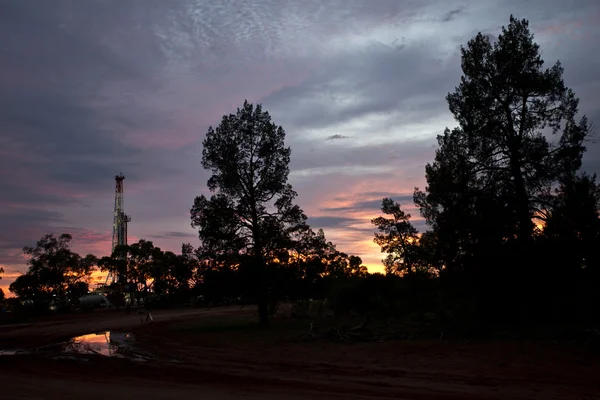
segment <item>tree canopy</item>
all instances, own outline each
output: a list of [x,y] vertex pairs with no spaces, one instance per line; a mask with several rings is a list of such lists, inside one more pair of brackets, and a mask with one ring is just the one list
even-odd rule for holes
[[26,273],[18,277],[9,287],[10,291],[21,297],[47,299],[54,297],[62,298],[67,296],[71,291],[78,294],[81,290],[81,284],[87,285],[93,269],[97,261],[92,254],[82,257],[68,248],[73,237],[69,234],[62,234],[57,237],[52,234],[46,234],[38,241],[35,247],[24,246],[23,253],[29,258],[27,262],[29,267]]

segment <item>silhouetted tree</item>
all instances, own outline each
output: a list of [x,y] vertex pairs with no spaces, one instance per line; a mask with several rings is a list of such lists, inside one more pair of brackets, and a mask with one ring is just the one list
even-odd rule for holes
[[69,246],[72,236],[68,234],[63,234],[57,237],[52,234],[47,234],[38,241],[35,247],[23,247],[23,253],[30,258],[27,263],[29,267],[27,272],[19,277],[10,285],[9,290],[21,297],[30,297],[36,300],[46,301],[55,296],[62,299],[66,297],[68,289],[81,288],[81,284],[86,284],[98,259],[91,254],[83,257],[71,251]]
[[[578,108],[578,100],[570,89],[566,87],[562,79],[563,69],[559,61],[549,69],[544,69],[539,47],[534,41],[526,20],[518,20],[511,15],[508,27],[503,27],[497,41],[492,43],[489,37],[480,33],[461,50],[463,76],[455,92],[448,95],[447,100],[451,111],[460,125],[460,129],[455,131],[462,137],[468,153],[467,163],[472,167],[469,172],[472,179],[502,183],[501,189],[507,193],[506,204],[514,213],[515,233],[525,240],[531,238],[533,231],[532,218],[536,216],[539,206],[539,198],[559,177],[572,175],[579,169],[584,148],[583,142],[590,131],[585,116],[579,121],[575,120]],[[550,141],[546,133],[560,134],[558,141]]]
[[193,246],[187,242],[186,244],[182,244],[182,250],[180,255],[177,255],[172,264],[170,273],[175,283],[175,290],[181,295],[188,295],[195,283],[195,278],[198,267],[198,261],[195,256]]
[[562,79],[563,69],[559,62],[544,70],[539,47],[534,41],[526,20],[518,20],[511,16],[508,27],[504,27],[497,41],[492,43],[489,37],[480,33],[461,49],[463,77],[455,92],[447,95],[449,107],[460,126],[438,137],[439,148],[433,163],[426,166],[427,186],[424,193],[415,188],[414,200],[431,229],[430,244],[435,247],[429,253],[446,273],[468,272],[468,278],[479,293],[480,304],[493,304],[496,311],[516,312],[523,309],[523,302],[534,301],[536,282],[540,277],[539,247],[533,242],[542,232],[532,223],[536,218],[544,221],[553,203],[552,188],[562,181],[572,181],[581,165],[584,143],[591,131],[585,116],[577,122],[578,100]]
[[367,267],[363,263],[361,257],[353,255],[350,255],[348,259],[348,268],[349,272],[348,272],[351,277],[356,277],[363,278],[368,275],[368,271]]
[[224,117],[216,129],[210,127],[203,142],[202,166],[213,173],[208,182],[208,188],[214,193],[209,200],[203,195],[196,198],[191,212],[192,226],[198,228],[201,252],[218,257],[232,255],[249,254],[253,255],[253,270],[257,277],[256,291],[259,308],[259,318],[262,325],[267,324],[268,318],[267,300],[268,292],[267,260],[271,251],[287,247],[292,233],[305,227],[306,216],[298,206],[293,204],[296,194],[287,182],[291,150],[284,145],[285,133],[283,128],[272,123],[268,112],[263,112],[261,105],[254,106],[245,100],[243,107],[233,114]]
[[49,296],[44,296],[43,287],[42,283],[39,280],[38,276],[29,274],[22,274],[17,277],[14,282],[10,284],[9,288],[10,292],[14,293],[18,297],[33,299],[38,299],[41,301]]
[[383,198],[381,210],[385,215],[389,215],[391,218],[380,217],[376,218],[371,221],[378,229],[382,233],[375,233],[374,242],[380,246],[382,252],[387,253],[387,257],[382,261],[385,267],[387,274],[392,274],[403,275],[409,273],[415,273],[428,268],[422,264],[422,260],[419,253],[418,238],[418,231],[410,222],[410,215],[401,209],[401,206],[390,198]]
[[447,128],[443,135],[438,136],[439,147],[436,151],[434,163],[426,165],[426,178],[428,185],[425,192],[415,189],[414,201],[431,229],[426,238],[432,263],[439,269],[449,273],[471,271],[477,256],[493,253],[493,247],[514,233],[514,221],[512,209],[506,205],[508,194],[502,181],[497,180],[494,174],[483,174],[471,160],[468,140],[461,129],[457,128],[451,131]]
[[137,299],[140,300],[142,298],[147,299],[148,293],[153,283],[152,278],[159,275],[158,271],[154,271],[158,260],[162,255],[160,249],[154,247],[154,242],[141,239],[138,242],[128,246],[127,257],[127,267],[126,271],[127,282],[133,285],[135,289]]

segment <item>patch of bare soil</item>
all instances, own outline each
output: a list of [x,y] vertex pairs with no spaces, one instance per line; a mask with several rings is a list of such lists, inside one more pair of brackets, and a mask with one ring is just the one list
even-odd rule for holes
[[241,317],[236,329],[229,316],[212,319],[212,325],[203,325],[197,321],[181,320],[166,324],[156,324],[139,333],[140,345],[150,352],[177,360],[180,366],[223,376],[222,380],[232,382],[260,382],[264,385],[306,388],[333,393],[396,398],[425,399],[584,399],[600,398],[600,382],[596,378],[600,370],[600,358],[597,351],[585,346],[538,341],[483,341],[466,343],[437,340],[399,340],[382,342],[334,343],[322,340],[309,343],[298,339],[306,330],[307,324],[298,327],[297,322],[275,324],[270,330],[244,329],[244,321]]
[[[115,398],[189,398],[203,395],[207,398],[222,399],[249,398],[323,399],[327,398],[462,399],[600,399],[600,356],[589,347],[538,341],[486,341],[463,343],[440,340],[400,340],[380,342],[338,343],[322,340],[308,342],[298,339],[308,329],[308,323],[300,321],[275,322],[268,330],[255,327],[256,316],[250,311],[228,310],[210,314],[172,315],[148,325],[130,324],[129,328],[137,335],[138,349],[154,359],[142,363],[129,360],[87,357],[68,360],[47,356],[22,356],[0,357],[1,398],[104,398],[108,395]],[[112,328],[108,320],[102,320],[103,327]],[[4,336],[0,332],[0,345]]]

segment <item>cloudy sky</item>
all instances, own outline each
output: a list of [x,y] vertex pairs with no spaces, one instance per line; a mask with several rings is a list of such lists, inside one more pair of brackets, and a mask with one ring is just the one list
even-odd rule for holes
[[[595,0],[479,0],[473,1],[427,0],[1,0],[0,9],[0,264],[7,270],[0,286],[5,288],[26,266],[20,250],[48,232],[72,232],[76,251],[106,256],[110,248],[115,173],[125,173],[125,209],[132,217],[130,242],[144,237],[164,249],[179,251],[182,241],[197,245],[197,236],[190,226],[189,211],[195,196],[206,192],[207,172],[200,166],[201,142],[209,125],[217,125],[223,115],[232,112],[246,100],[262,103],[275,122],[285,128],[292,151],[291,181],[313,228],[322,228],[340,250],[360,255],[372,271],[381,270],[381,254],[372,241],[371,217],[377,216],[381,197],[392,196],[410,209],[413,186],[424,186],[424,165],[433,158],[436,135],[455,124],[443,97],[460,82],[459,47],[479,31],[495,35],[511,15],[529,19],[548,65],[560,59],[564,65],[566,82],[581,98],[581,110],[600,125],[600,4]],[[589,171],[600,171],[600,145],[591,145],[584,164]],[[415,225],[424,229],[414,208]]]

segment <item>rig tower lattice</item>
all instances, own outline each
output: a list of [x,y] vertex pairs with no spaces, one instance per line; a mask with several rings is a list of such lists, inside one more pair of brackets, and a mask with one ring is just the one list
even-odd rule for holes
[[[120,245],[127,245],[127,224],[131,221],[131,217],[125,214],[123,206],[123,182],[125,178],[124,174],[120,174],[115,176],[116,186],[115,193],[114,216],[113,222],[112,241],[111,253],[114,252],[115,248]],[[106,284],[110,284],[119,282],[119,273],[108,273]]]

